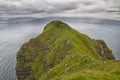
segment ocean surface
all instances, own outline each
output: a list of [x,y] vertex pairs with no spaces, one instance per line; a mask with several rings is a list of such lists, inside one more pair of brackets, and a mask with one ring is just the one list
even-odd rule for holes
[[72,27],[80,32],[88,35],[92,38],[96,39],[100,39],[104,40],[107,44],[112,50],[116,59],[120,59],[120,20],[108,19],[90,18],[72,18],[58,17],[42,18],[24,17],[25,18],[19,17],[1,17],[0,20],[0,80],[17,80],[15,68],[16,66],[16,54],[20,47],[20,46],[26,42],[30,39],[35,37],[41,33],[44,27],[49,21],[56,20],[61,20],[67,23]]

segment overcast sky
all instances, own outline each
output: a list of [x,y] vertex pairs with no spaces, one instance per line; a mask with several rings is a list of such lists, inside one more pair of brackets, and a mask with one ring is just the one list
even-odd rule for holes
[[0,17],[5,16],[31,16],[42,17],[59,16],[57,17],[61,16],[66,17],[64,16],[69,17],[74,17],[89,16],[106,17],[120,17],[120,0],[0,0]]

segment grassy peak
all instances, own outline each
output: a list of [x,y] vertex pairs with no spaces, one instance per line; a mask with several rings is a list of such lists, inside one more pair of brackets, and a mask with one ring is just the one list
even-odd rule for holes
[[104,41],[100,40],[95,40],[90,38],[86,35],[78,32],[65,23],[61,21],[59,21],[55,20],[57,21],[52,21],[45,26],[43,33],[23,45],[20,49],[17,54],[17,65],[16,69],[18,80],[119,80],[120,78],[119,76],[120,74],[119,64],[120,62],[114,62],[114,57],[111,50],[108,48]]
[[69,25],[67,25],[67,24],[63,22],[58,20],[53,20],[55,21],[52,21],[45,26],[44,31],[45,32],[51,30],[60,29],[58,30],[69,28],[70,29]]

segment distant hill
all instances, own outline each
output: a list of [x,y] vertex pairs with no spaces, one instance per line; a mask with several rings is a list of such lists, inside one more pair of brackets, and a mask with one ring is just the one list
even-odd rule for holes
[[73,29],[68,25],[67,24],[60,21],[53,21],[49,23],[45,26],[45,27],[42,34],[41,34],[35,38],[32,39],[28,42],[23,45],[20,49],[17,54],[17,62],[16,71],[18,79],[19,80],[119,80],[120,78],[120,61],[116,61],[113,55],[111,50],[107,47],[106,43],[102,40],[95,40],[88,37],[87,35],[80,33],[77,31]]

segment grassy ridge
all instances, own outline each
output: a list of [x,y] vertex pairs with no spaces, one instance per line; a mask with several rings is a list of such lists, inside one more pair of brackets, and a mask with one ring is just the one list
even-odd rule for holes
[[27,43],[24,44],[18,52],[17,57],[17,65],[16,69],[18,78],[20,80],[118,80],[120,79],[119,74],[120,76],[120,62],[113,59],[115,59],[112,53],[112,52],[107,46],[104,41],[100,40],[95,40],[90,38],[86,35],[78,32],[70,27],[66,24],[60,21],[53,21],[46,25],[46,26],[44,29],[43,33],[36,37],[37,38],[32,39]]

